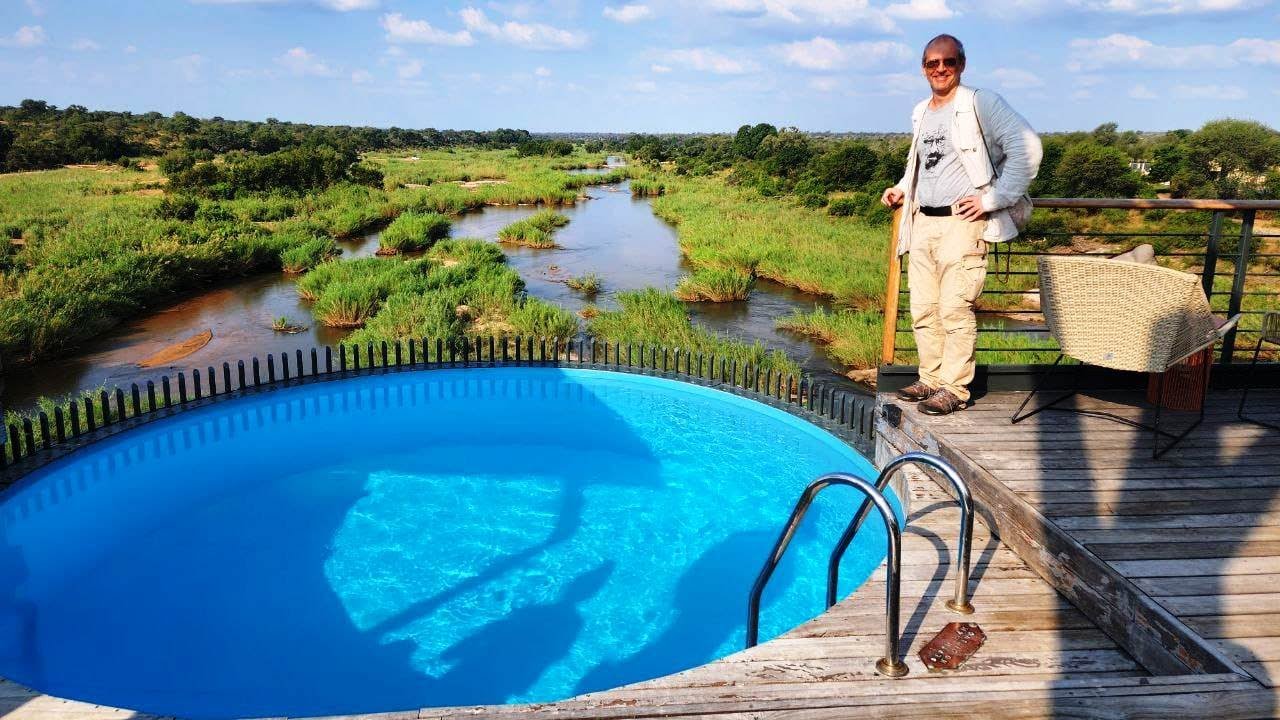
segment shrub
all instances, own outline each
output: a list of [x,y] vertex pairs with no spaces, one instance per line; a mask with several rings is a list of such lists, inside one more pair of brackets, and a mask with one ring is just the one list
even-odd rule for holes
[[511,224],[501,229],[498,234],[499,242],[522,245],[537,248],[549,248],[555,246],[550,233],[568,223],[569,217],[551,210],[542,210],[529,217]]
[[675,295],[679,299],[691,302],[701,301],[722,302],[737,301],[747,299],[752,281],[751,276],[736,269],[714,268],[699,269],[694,274],[682,277],[677,284]]
[[857,202],[852,198],[846,197],[831,199],[827,206],[827,211],[829,215],[841,217],[846,217],[851,216],[857,213],[859,206]]
[[586,275],[570,278],[565,282],[569,288],[587,295],[595,295],[602,289],[602,282],[598,275],[590,273]]
[[314,238],[299,245],[292,247],[281,252],[281,261],[284,272],[291,273],[300,273],[311,269],[327,259],[336,255],[340,252],[332,239],[324,238]]
[[397,217],[380,235],[380,252],[385,251],[390,254],[426,249],[439,240],[447,236],[451,226],[451,221],[442,215],[435,213],[406,212]]
[[200,207],[199,201],[193,197],[181,195],[165,195],[155,209],[155,214],[157,218],[169,220],[190,221],[194,219],[197,211]]

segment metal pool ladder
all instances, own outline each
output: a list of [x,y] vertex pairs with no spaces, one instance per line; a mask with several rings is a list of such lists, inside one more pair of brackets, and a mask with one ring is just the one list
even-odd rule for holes
[[912,452],[896,458],[885,466],[875,484],[847,473],[833,473],[820,476],[804,490],[750,591],[748,610],[746,648],[754,647],[758,642],[759,609],[763,591],[786,550],[801,520],[818,494],[831,485],[854,487],[864,494],[865,498],[831,555],[828,568],[827,608],[835,604],[839,562],[874,504],[886,528],[888,546],[886,576],[886,655],[875,663],[877,672],[888,677],[902,677],[909,671],[899,652],[901,527],[883,492],[893,474],[905,464],[920,464],[936,468],[952,483],[960,503],[961,521],[959,561],[955,599],[946,602],[948,609],[965,614],[974,612],[967,595],[969,556],[972,534],[972,500],[967,486],[952,466],[940,458],[923,453]]

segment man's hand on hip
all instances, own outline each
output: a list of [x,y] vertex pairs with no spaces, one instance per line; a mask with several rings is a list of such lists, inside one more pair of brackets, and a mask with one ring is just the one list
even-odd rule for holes
[[905,196],[903,191],[895,186],[886,189],[882,195],[881,201],[883,205],[892,208],[896,207],[901,204]]
[[956,203],[957,216],[968,221],[977,221],[985,219],[986,214],[982,208],[982,196],[974,195],[965,197],[960,200]]

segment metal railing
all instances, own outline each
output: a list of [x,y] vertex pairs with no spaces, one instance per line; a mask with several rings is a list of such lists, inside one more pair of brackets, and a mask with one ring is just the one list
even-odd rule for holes
[[899,650],[901,529],[894,511],[878,488],[863,478],[844,473],[832,473],[818,477],[803,492],[753,585],[749,598],[746,634],[746,648],[754,647],[758,642],[758,626],[761,600],[764,589],[785,552],[794,534],[813,501],[820,492],[830,486],[839,485],[856,488],[866,496],[865,502],[873,503],[885,524],[888,546],[886,573],[886,639],[885,656],[876,662],[876,672],[889,677],[903,677],[909,670],[901,659]]
[[[893,459],[884,466],[875,484],[876,489],[883,493],[895,473],[908,464],[921,465],[935,469],[949,481],[955,493],[961,514],[958,544],[954,597],[945,603],[948,609],[961,614],[971,614],[975,611],[969,600],[968,592],[973,525],[973,501],[968,486],[951,464],[936,456],[921,452],[910,452]],[[839,540],[829,559],[826,606],[830,608],[837,603],[839,564],[870,510],[871,500],[866,498]]]
[[[990,252],[987,282],[977,312],[979,319],[977,354],[979,364],[992,364],[993,360],[1030,364],[1050,358],[1057,352],[1047,334],[1037,301],[1035,257],[1057,253],[1114,254],[1143,242],[1151,242],[1166,265],[1174,265],[1199,275],[1213,309],[1226,317],[1242,314],[1241,325],[1225,336],[1217,362],[1227,364],[1246,357],[1256,342],[1263,314],[1280,306],[1280,232],[1257,232],[1258,212],[1280,214],[1280,201],[1265,200],[1040,198],[1033,201],[1037,211],[1027,232],[1011,242],[1000,244],[1000,259]],[[1054,218],[1044,211],[1076,210],[1088,213],[1111,211],[1151,211],[1167,218],[1171,213],[1208,213],[1203,231],[1128,229],[1121,222],[1102,230],[1054,229]],[[909,313],[900,313],[901,297],[907,295],[902,277],[904,268],[896,252],[898,223],[896,211],[891,233],[881,354],[882,365],[909,364],[915,362],[915,346],[898,342],[912,335]],[[1069,247],[1073,243],[1108,245],[1111,249],[1078,251]]]
[[243,361],[185,371],[115,390],[79,394],[55,404],[51,413],[42,410],[7,425],[7,443],[0,443],[0,488],[66,451],[140,423],[259,390],[389,371],[501,366],[537,366],[574,367],[655,375],[737,393],[813,421],[870,455],[875,443],[875,398],[801,376],[787,375],[711,354],[637,343],[607,343],[577,339],[490,336],[456,340],[430,339],[318,347]]

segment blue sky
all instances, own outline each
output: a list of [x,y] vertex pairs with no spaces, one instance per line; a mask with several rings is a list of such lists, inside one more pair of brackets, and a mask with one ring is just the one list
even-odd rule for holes
[[920,46],[936,33],[949,32],[965,40],[969,61],[966,83],[999,90],[1041,131],[1087,129],[1111,120],[1128,129],[1194,128],[1215,117],[1245,117],[1280,128],[1280,0],[660,0],[508,2],[409,2],[402,0],[0,0],[0,105],[30,97],[100,108],[227,117],[402,127],[615,131],[732,131],[743,123],[763,121],[810,130],[904,131],[910,108],[928,89],[918,70]]

